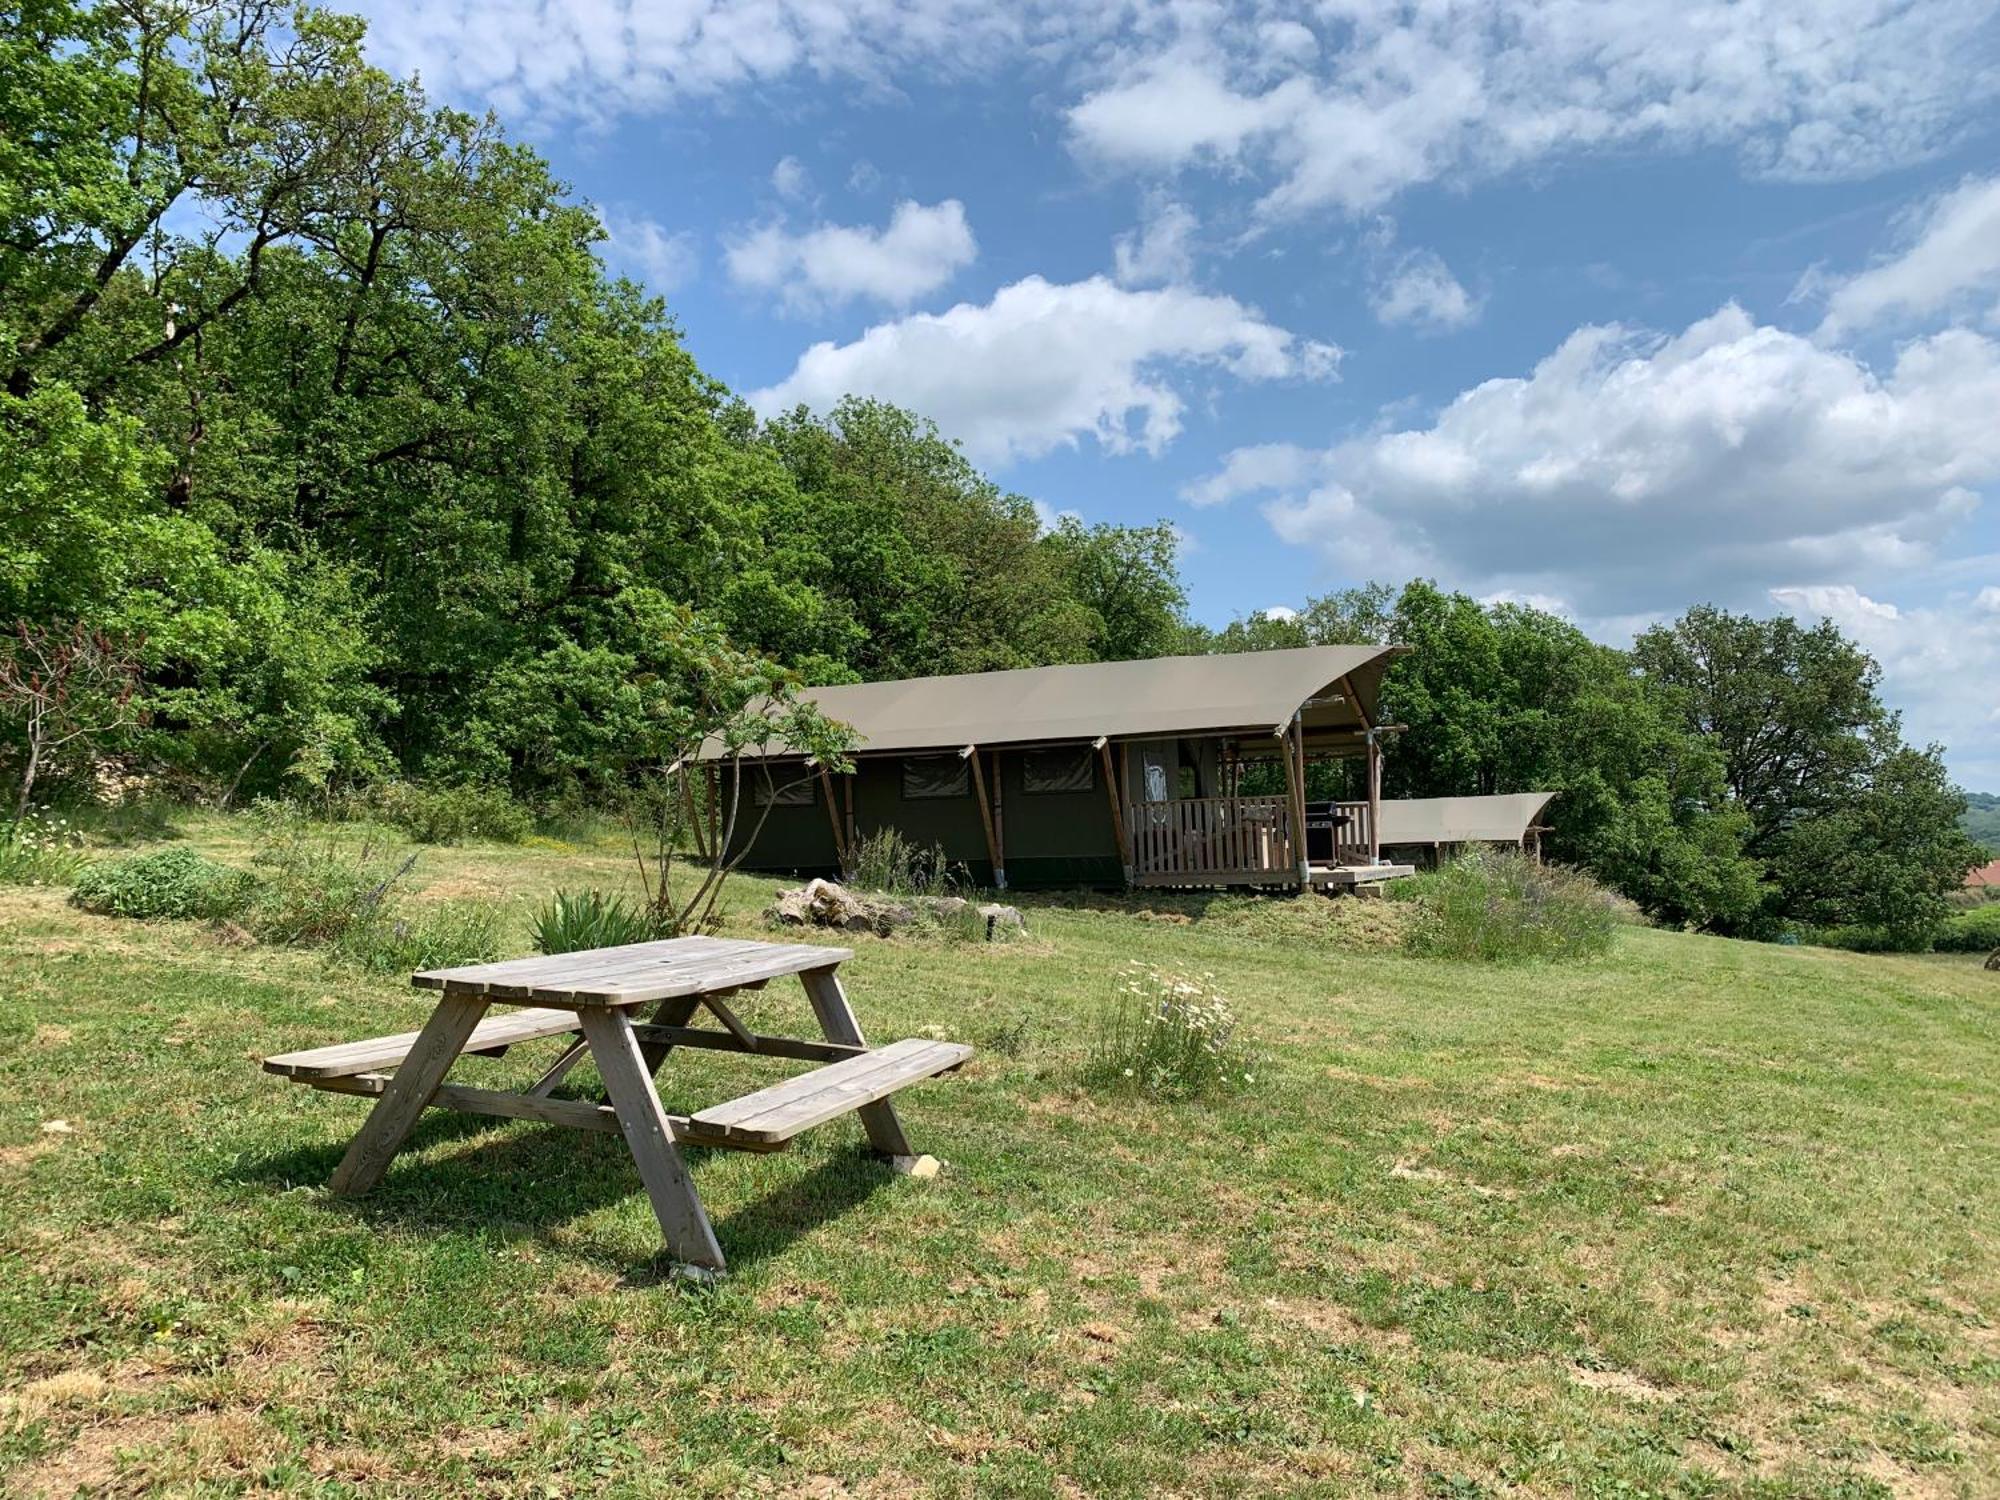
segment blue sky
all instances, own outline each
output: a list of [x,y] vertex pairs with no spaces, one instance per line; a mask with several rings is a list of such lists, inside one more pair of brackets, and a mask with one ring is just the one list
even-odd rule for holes
[[1697,602],[1833,618],[1876,653],[1913,738],[1942,740],[1966,785],[2000,791],[2000,20],[1987,0],[1615,0],[1077,6],[933,0],[404,1],[373,6],[372,55],[460,105],[493,108],[606,216],[608,262],[665,294],[703,366],[763,407],[871,391],[929,413],[1008,487],[1091,521],[1174,522],[1195,614],[1212,623],[1362,580],[1428,575],[1481,596],[1532,599],[1612,642]]

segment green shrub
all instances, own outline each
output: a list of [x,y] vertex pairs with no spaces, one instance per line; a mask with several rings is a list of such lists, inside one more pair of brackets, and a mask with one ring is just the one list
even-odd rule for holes
[[63,818],[32,814],[0,836],[0,884],[51,886],[72,884],[86,863],[80,835]]
[[257,882],[251,874],[216,863],[184,844],[88,867],[77,876],[72,900],[83,909],[102,914],[144,919],[217,919],[238,916],[251,901]]
[[1823,927],[1802,927],[1796,931],[1797,941],[1810,945],[1861,953],[1887,953],[1925,951],[1931,945],[1928,938],[1919,939],[1878,926],[1851,924]]
[[509,844],[519,843],[533,832],[532,814],[501,790],[468,786],[429,788],[410,783],[394,782],[375,790],[369,802],[374,814],[422,844],[455,844],[471,838]]
[[1990,902],[1978,907],[1955,912],[1944,921],[1940,928],[1934,944],[1936,950],[1946,952],[1988,952],[2000,948],[2000,902]]
[[377,847],[372,838],[357,839],[313,823],[289,805],[265,804],[259,808],[264,835],[253,861],[268,871],[249,916],[250,927],[262,941],[286,945],[337,943],[353,928],[366,926],[386,917],[393,907],[393,892],[417,860],[414,852],[399,861]]
[[645,941],[654,935],[647,914],[628,903],[624,897],[592,888],[573,892],[559,890],[536,915],[533,925],[533,940],[537,950],[550,955]]
[[1231,1003],[1212,986],[1212,976],[1157,969],[1136,963],[1128,966],[1115,996],[1100,1014],[1097,1035],[1084,1072],[1084,1081],[1095,1088],[1168,1099],[1193,1099],[1254,1084],[1256,1061],[1242,1036]]
[[1579,958],[1607,952],[1620,919],[1617,905],[1610,893],[1582,871],[1537,862],[1513,850],[1480,850],[1461,855],[1417,882],[1420,909],[1404,940],[1407,951],[1430,957],[1489,962]]
[[954,868],[941,845],[922,846],[904,838],[899,831],[890,826],[862,838],[856,847],[851,882],[860,889],[896,895],[945,895],[964,882],[964,866]]
[[333,953],[372,973],[401,973],[493,961],[501,957],[499,937],[500,913],[491,905],[452,903],[417,907],[400,915],[378,906],[370,919],[349,923],[333,946]]

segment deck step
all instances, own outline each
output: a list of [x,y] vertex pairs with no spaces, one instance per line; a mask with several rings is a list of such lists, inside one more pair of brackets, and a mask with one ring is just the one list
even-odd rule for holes
[[962,1066],[974,1050],[967,1044],[911,1038],[801,1074],[773,1086],[694,1114],[688,1122],[688,1137],[697,1140],[766,1148],[781,1144],[809,1128],[886,1097],[907,1086]]
[[[266,1058],[262,1065],[266,1071],[300,1080],[347,1077],[397,1067],[404,1061],[420,1033],[410,1032],[361,1040]],[[578,1030],[578,1018],[572,1010],[530,1008],[511,1011],[480,1022],[462,1050],[471,1054]]]

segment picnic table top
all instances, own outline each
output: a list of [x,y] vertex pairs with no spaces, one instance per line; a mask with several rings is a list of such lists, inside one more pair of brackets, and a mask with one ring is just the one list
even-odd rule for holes
[[707,937],[686,937],[420,972],[412,976],[413,985],[464,995],[480,995],[500,1003],[529,1003],[575,1007],[627,1007],[680,997],[724,992],[784,976],[832,968],[854,956],[849,948]]

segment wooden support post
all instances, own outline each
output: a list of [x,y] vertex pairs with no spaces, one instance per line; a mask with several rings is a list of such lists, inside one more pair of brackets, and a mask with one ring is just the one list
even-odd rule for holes
[[843,832],[840,812],[836,805],[831,774],[822,763],[818,768],[821,785],[824,794],[827,813],[833,836],[837,861],[843,879],[851,878],[852,860]]
[[[834,968],[826,968],[801,972],[800,978],[815,1015],[828,1042],[864,1048],[866,1042]],[[900,1165],[917,1162],[917,1154],[909,1142],[892,1104],[886,1098],[863,1106],[857,1111],[872,1149]]]
[[846,846],[851,853],[858,851],[859,838],[854,805],[854,790],[859,768],[844,776],[843,796],[844,812],[847,832]]
[[1004,873],[1006,861],[1006,834],[1004,808],[1004,782],[1001,751],[996,750],[992,752],[991,771],[991,792],[993,808],[994,841],[1001,888],[1005,887]]
[[1380,863],[1380,826],[1382,775],[1382,754],[1379,730],[1372,728],[1367,731],[1367,769],[1369,816],[1369,853],[1371,863]]
[[1302,720],[1296,713],[1288,733],[1296,737],[1293,741],[1281,743],[1281,755],[1285,765],[1288,793],[1288,810],[1294,847],[1294,859],[1301,891],[1310,891],[1310,863],[1305,822],[1302,755],[1295,753],[1295,745],[1302,746]]
[[1129,883],[1133,868],[1133,854],[1127,841],[1127,836],[1113,758],[1107,736],[1100,736],[1094,744],[1100,756],[1105,779],[1106,792],[1110,805],[1113,830],[1120,861]]
[[724,1257],[677,1148],[672,1130],[625,1010],[590,1006],[578,1012],[582,1027],[671,1254],[680,1262],[718,1273],[725,1268]]
[[996,832],[980,758],[976,746],[967,746],[959,752],[961,759],[969,760],[990,863],[993,867],[995,886],[1003,891],[1006,887],[1005,870]]
[[329,1190],[341,1197],[367,1194],[380,1180],[489,1006],[485,998],[446,991],[332,1175]]

